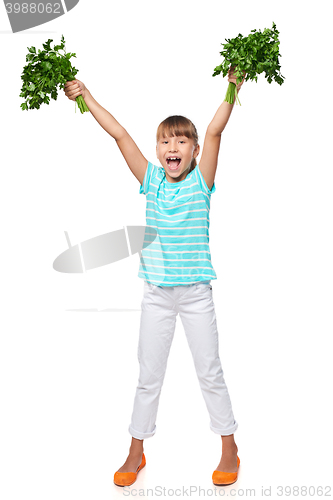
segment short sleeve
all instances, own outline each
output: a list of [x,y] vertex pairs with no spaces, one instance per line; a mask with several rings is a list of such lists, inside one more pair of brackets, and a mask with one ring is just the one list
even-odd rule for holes
[[149,191],[150,184],[152,176],[152,171],[153,173],[154,166],[152,163],[148,162],[148,164],[143,181],[142,185],[140,187],[139,194],[144,194],[146,195]]
[[210,190],[208,187],[201,172],[198,164],[195,169],[197,181],[202,190],[209,195],[210,195],[216,191],[215,182],[214,182],[212,187]]

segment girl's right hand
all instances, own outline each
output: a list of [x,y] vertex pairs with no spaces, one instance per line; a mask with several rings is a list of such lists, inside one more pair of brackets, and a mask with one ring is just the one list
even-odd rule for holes
[[87,90],[83,82],[80,81],[76,79],[76,80],[66,82],[64,88],[65,95],[71,100],[75,100],[81,94],[84,100],[86,93]]
[[240,83],[236,83],[237,79],[236,71],[236,67],[234,66],[230,66],[228,73],[228,82],[231,82],[235,84],[237,88],[237,92],[239,91],[244,82],[245,77],[247,72],[243,71],[243,79]]

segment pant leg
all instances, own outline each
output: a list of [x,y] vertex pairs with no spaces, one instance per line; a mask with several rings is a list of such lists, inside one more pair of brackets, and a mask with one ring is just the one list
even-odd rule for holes
[[155,424],[161,390],[163,384],[169,353],[175,330],[177,314],[173,305],[172,298],[173,290],[166,290],[173,287],[160,287],[144,282],[144,295],[141,306],[141,317],[138,350],[138,357],[140,368],[139,378],[135,396],[131,423],[128,430],[133,437],[139,439],[145,439],[154,435],[157,429]]
[[229,435],[234,433],[238,426],[234,418],[230,399],[223,372],[219,355],[219,344],[215,310],[212,293],[212,285],[203,283],[197,283],[186,290],[179,299],[178,309],[192,355],[201,390],[210,416],[210,427],[213,432],[222,435]]

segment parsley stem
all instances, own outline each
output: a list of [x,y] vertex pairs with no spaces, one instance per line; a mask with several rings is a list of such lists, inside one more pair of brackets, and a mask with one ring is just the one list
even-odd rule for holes
[[76,101],[78,105],[79,109],[81,113],[88,112],[90,111],[83,98],[82,95],[79,95],[76,99]]
[[237,87],[235,84],[235,92],[236,98],[235,100],[237,105],[237,100],[240,106],[241,105],[238,95],[237,91]]
[[45,77],[43,78],[42,78],[36,88],[43,82],[44,83],[46,79],[46,77]]
[[229,82],[229,84],[227,90],[226,95],[224,100],[231,104],[235,103],[233,102],[239,103],[239,105],[241,105],[240,101],[238,97],[237,89],[236,85],[232,82]]

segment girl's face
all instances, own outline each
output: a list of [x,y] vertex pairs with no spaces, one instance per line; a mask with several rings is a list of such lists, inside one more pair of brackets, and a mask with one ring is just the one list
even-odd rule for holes
[[191,163],[192,159],[197,157],[200,149],[199,145],[195,146],[193,139],[188,138],[185,136],[173,136],[171,137],[161,137],[157,143],[156,149],[157,157],[164,169],[166,174],[166,179],[170,182],[178,182],[183,180],[187,176]]

